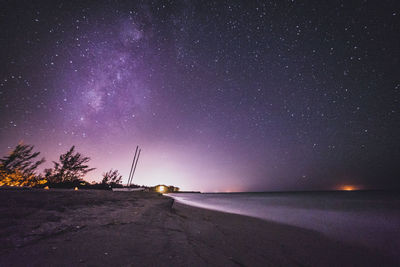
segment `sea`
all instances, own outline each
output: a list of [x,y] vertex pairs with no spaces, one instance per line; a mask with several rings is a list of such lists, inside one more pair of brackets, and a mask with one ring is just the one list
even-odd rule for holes
[[245,215],[261,219],[313,230],[321,233],[333,239],[384,251],[398,258],[400,253],[400,192],[374,191],[336,191],[314,192],[283,192],[249,193],[187,193],[167,194],[178,202],[193,206],[230,213]]

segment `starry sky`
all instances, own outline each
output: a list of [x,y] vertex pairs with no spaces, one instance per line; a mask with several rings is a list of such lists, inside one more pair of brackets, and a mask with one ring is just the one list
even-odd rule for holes
[[47,159],[43,167],[52,167],[51,162],[75,144],[78,151],[91,158],[91,166],[98,168],[85,179],[99,181],[102,174],[112,168],[120,170],[126,182],[136,145],[141,145],[142,153],[133,183],[149,185],[172,184],[184,190],[221,191],[319,190],[351,185],[361,189],[391,189],[400,187],[399,171],[400,101],[400,5],[398,1],[124,1],[4,1],[0,1],[0,151],[3,156],[20,141],[34,145]]

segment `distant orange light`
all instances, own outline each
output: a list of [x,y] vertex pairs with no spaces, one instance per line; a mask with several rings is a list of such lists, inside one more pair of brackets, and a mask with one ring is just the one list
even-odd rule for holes
[[49,186],[45,186],[44,188],[45,190],[49,190]]
[[342,190],[347,191],[352,191],[356,189],[355,187],[350,185],[345,185],[347,186],[344,186],[343,185]]
[[75,187],[74,190],[77,191],[78,189],[78,187]]

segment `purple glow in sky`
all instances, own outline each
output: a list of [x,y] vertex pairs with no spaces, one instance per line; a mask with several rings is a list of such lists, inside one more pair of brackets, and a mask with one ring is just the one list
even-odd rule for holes
[[104,1],[72,3],[68,1],[11,1],[0,5],[0,41],[2,49],[0,55],[0,153],[4,154],[21,140],[34,145],[47,159],[46,168],[73,145],[83,154],[92,158],[91,166],[98,169],[88,175],[87,180],[101,180],[101,174],[112,168],[120,170],[126,182],[136,145],[143,148],[134,183],[147,185],[172,184],[186,190],[217,191],[247,191],[332,189],[345,184],[366,188],[398,188],[399,130],[399,72],[398,3],[392,0],[376,6],[362,2],[349,4],[346,0],[328,4],[273,1],[260,3],[208,1],[194,3],[182,1]]

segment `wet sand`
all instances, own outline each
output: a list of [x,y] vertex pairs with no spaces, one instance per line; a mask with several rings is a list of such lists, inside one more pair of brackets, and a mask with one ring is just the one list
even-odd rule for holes
[[207,210],[174,203],[172,199],[153,193],[70,190],[0,190],[0,266],[183,266],[397,266],[399,262],[366,248],[334,241],[316,232],[304,229],[243,216]]

